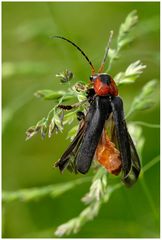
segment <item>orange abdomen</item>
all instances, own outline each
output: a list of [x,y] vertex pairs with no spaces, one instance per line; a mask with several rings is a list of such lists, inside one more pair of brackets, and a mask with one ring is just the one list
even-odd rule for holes
[[104,130],[102,134],[101,138],[96,150],[96,157],[98,162],[106,168],[108,172],[114,174],[114,175],[118,175],[120,173],[121,169],[121,163],[120,152],[116,149],[114,144],[112,143],[108,137],[108,136],[105,130]]

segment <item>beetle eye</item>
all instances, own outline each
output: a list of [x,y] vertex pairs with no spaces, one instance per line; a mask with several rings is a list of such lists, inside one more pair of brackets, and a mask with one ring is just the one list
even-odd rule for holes
[[92,81],[93,80],[93,76],[91,76],[88,78]]

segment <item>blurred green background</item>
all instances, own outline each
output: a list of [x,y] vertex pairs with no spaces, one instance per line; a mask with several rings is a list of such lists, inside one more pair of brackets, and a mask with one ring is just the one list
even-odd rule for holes
[[[25,142],[25,130],[45,116],[53,105],[53,102],[36,99],[32,94],[39,89],[66,89],[67,86],[62,86],[54,75],[66,69],[72,70],[77,80],[88,80],[90,73],[89,66],[77,51],[63,41],[50,39],[50,35],[62,35],[74,41],[85,51],[95,66],[99,66],[103,55],[108,35],[111,29],[115,31],[112,47],[114,46],[120,24],[131,10],[137,9],[140,22],[134,31],[137,37],[135,41],[123,52],[121,59],[114,64],[110,74],[113,76],[120,71],[124,71],[130,63],[140,59],[147,67],[142,76],[135,84],[125,86],[120,88],[120,94],[124,100],[126,113],[134,96],[139,93],[143,84],[154,78],[159,79],[159,25],[160,3],[156,2],[113,2],[94,2],[90,3],[82,2],[49,2],[22,2],[2,2],[2,18],[3,70],[2,98],[3,110],[3,133],[2,158],[3,190],[14,191],[25,188],[38,187],[69,181],[85,176],[76,176],[67,172],[62,175],[52,167],[53,162],[59,159],[69,142],[66,138],[67,128],[63,134],[56,135],[50,139],[46,138],[44,142],[39,135]],[[103,206],[98,217],[84,226],[78,234],[69,236],[80,238],[90,237],[103,238],[159,237],[159,164],[155,164],[145,175],[145,182],[148,188],[145,192],[140,179],[132,189],[122,188],[115,192],[108,203]],[[33,202],[16,201],[4,204],[3,225],[3,238],[22,238],[53,237],[53,233],[57,226],[78,215],[83,208],[80,198],[88,191],[90,183],[85,183],[57,198],[46,197]],[[142,157],[144,165],[159,154],[159,129],[142,127],[145,140],[145,144]],[[150,123],[159,123],[159,103],[152,110],[141,112],[132,116],[130,120],[146,121]]]

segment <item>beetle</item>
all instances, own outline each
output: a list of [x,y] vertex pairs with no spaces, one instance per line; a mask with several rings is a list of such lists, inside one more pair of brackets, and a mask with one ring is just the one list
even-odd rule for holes
[[[140,172],[141,166],[138,154],[132,139],[128,131],[124,115],[123,102],[121,97],[119,96],[117,87],[112,77],[108,74],[104,72],[104,67],[108,53],[113,32],[111,31],[105,53],[97,74],[92,63],[84,52],[72,41],[62,36],[54,36],[54,38],[59,38],[73,45],[84,57],[91,67],[91,74],[90,79],[92,86],[87,91],[87,99],[89,102],[89,107],[86,113],[78,112],[79,126],[77,133],[70,145],[66,150],[61,157],[54,165],[59,168],[61,172],[67,167],[69,169],[73,169],[76,173],[79,172],[85,174],[89,171],[92,161],[94,158],[110,173],[117,175],[121,172],[121,179],[126,186],[132,186],[137,180]],[[66,109],[70,109],[73,107],[62,105],[60,105],[60,108]],[[109,134],[107,131],[107,127],[109,124]]]

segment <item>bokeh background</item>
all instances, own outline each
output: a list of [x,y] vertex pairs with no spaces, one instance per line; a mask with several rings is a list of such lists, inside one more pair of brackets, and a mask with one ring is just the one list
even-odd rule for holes
[[[66,89],[67,86],[62,86],[54,75],[66,69],[72,70],[77,80],[88,80],[90,73],[89,66],[75,49],[62,41],[50,39],[50,35],[63,35],[75,41],[88,55],[96,67],[100,66],[109,32],[112,28],[115,33],[112,45],[114,47],[119,27],[129,12],[135,9],[138,11],[139,23],[135,31],[137,38],[123,53],[121,59],[115,62],[111,71],[112,76],[120,71],[124,71],[129,64],[139,59],[148,67],[135,84],[125,86],[120,88],[120,94],[124,100],[126,113],[134,96],[140,92],[142,86],[151,79],[159,79],[159,24],[160,4],[156,2],[104,2],[93,2],[89,3],[83,2],[49,2],[22,2],[2,2],[3,81],[2,85],[3,123],[2,167],[3,185],[3,191],[16,191],[20,189],[45,186],[50,184],[63,183],[85,176],[76,176],[67,172],[62,175],[51,166],[62,154],[69,142],[66,138],[67,128],[63,134],[56,135],[50,139],[42,140],[40,136],[36,136],[29,141],[25,141],[25,130],[46,115],[53,105],[53,101],[43,101],[34,97],[34,92],[39,89]],[[115,192],[108,203],[102,207],[98,217],[85,225],[77,235],[70,235],[70,237],[97,237],[103,238],[159,237],[159,164],[156,164],[144,174],[147,191],[142,186],[141,180],[131,189],[122,188]],[[3,237],[8,238],[53,237],[53,233],[57,226],[78,215],[84,206],[80,199],[88,190],[90,183],[85,183],[57,198],[46,197],[31,202],[15,201],[4,204],[3,221]],[[144,165],[159,154],[159,129],[143,127],[143,134],[145,138],[145,144],[142,157]],[[159,123],[159,103],[151,110],[138,113],[132,116],[130,120],[146,121],[150,123]]]

